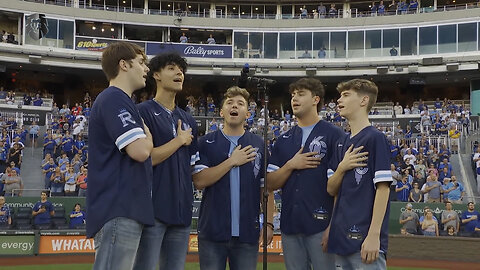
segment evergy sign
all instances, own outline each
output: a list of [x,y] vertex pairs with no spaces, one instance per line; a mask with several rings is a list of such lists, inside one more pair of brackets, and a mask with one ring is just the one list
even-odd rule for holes
[[232,45],[217,45],[195,44],[168,43],[147,43],[146,50],[147,55],[156,55],[161,53],[170,52],[175,52],[185,57],[213,58],[232,58]]

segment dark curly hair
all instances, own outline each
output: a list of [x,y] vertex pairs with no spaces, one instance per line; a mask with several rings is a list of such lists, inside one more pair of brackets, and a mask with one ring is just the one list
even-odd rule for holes
[[153,76],[154,73],[159,71],[167,66],[172,64],[178,66],[183,72],[185,75],[187,68],[187,63],[185,59],[176,53],[164,53],[156,56],[150,60],[148,66],[150,70],[147,77],[145,89],[147,93],[155,95],[156,91],[156,82]]

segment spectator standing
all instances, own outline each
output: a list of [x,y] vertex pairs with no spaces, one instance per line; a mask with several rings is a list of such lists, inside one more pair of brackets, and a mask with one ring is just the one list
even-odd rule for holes
[[457,233],[460,227],[460,219],[457,212],[453,210],[453,206],[451,202],[446,202],[445,204],[446,210],[442,211],[441,217],[441,221],[444,227],[444,230],[447,231],[448,227],[452,226],[454,228],[454,232]]
[[0,196],[0,227],[2,228],[9,227],[12,223],[12,219],[10,210],[8,206],[8,205],[5,204],[5,198],[4,196]]
[[475,164],[476,172],[475,170],[476,175],[477,185],[477,190],[479,194],[480,192],[480,147],[477,147],[476,151],[472,158],[472,159]]
[[429,209],[428,209],[425,215],[425,218],[422,223],[422,230],[424,235],[427,236],[439,236],[438,223],[436,219],[433,219],[433,212]]
[[422,193],[420,189],[419,188],[419,184],[418,182],[414,182],[413,185],[413,189],[411,189],[409,197],[409,201],[420,203],[418,202],[422,202]]
[[478,219],[480,217],[480,213],[479,212],[475,210],[475,205],[472,201],[467,204],[467,211],[463,211],[461,219],[462,224],[466,225],[465,226],[465,232],[469,233],[473,233],[475,230],[475,228],[479,222]]
[[81,204],[77,203],[76,203],[73,210],[70,214],[70,221],[69,228],[71,229],[75,229],[78,225],[85,224],[86,222],[86,216],[85,212],[81,210]]
[[397,181],[396,191],[397,195],[397,199],[398,201],[407,202],[409,198],[411,187],[411,186],[408,182],[408,175],[404,175],[401,181]]
[[77,175],[74,170],[73,166],[71,166],[69,165],[66,173],[64,175],[65,183],[64,188],[66,197],[67,196],[70,194],[71,194],[75,193],[76,189],[76,181]]
[[76,180],[76,184],[78,185],[78,197],[85,197],[86,195],[88,183],[88,169],[83,166],[82,166],[80,170],[80,174],[78,176]]
[[179,40],[181,44],[182,43],[188,43],[188,38],[184,32],[183,31],[182,35]]
[[424,193],[428,194],[428,197],[427,202],[430,203],[437,203],[441,202],[441,183],[439,182],[437,177],[433,175],[429,175],[431,176],[427,177],[427,181],[425,184],[425,188]]
[[43,172],[45,176],[45,189],[50,189],[51,187],[51,177],[57,167],[57,166],[55,163],[53,158],[51,156],[48,161],[48,163],[43,166]]
[[451,179],[451,183],[447,197],[448,201],[454,204],[462,204],[463,199],[465,195],[465,193],[464,188],[462,184],[458,182],[456,176],[452,176]]
[[318,57],[319,59],[323,59],[326,58],[326,51],[324,47],[323,47],[319,49],[318,53]]
[[36,149],[38,142],[38,135],[40,127],[39,127],[35,121],[33,121],[30,127],[29,131],[32,147],[33,145]]
[[323,5],[322,1],[317,8],[319,16],[319,18],[325,18],[326,16],[326,9],[325,5]]
[[406,206],[405,211],[401,213],[399,218],[399,222],[406,231],[407,232],[411,234],[418,234],[417,230],[419,223],[419,218],[417,214],[418,213],[413,212],[412,209],[412,204],[407,202]]
[[392,47],[389,52],[390,54],[390,56],[397,56],[398,54],[398,52],[396,48],[394,47],[396,46],[392,46]]
[[214,45],[212,44],[216,44],[216,40],[214,39],[212,34],[210,34],[208,39],[207,40],[207,44]]
[[[396,102],[396,103],[393,109],[394,109],[395,115],[399,115],[403,114],[403,107],[398,103],[400,102]],[[400,129],[401,131],[401,128]]]
[[32,215],[34,218],[34,225],[52,224],[51,223],[51,217],[53,217],[55,213],[52,203],[47,200],[47,192],[42,190],[41,195],[41,200],[36,202],[34,206],[32,211]]
[[62,194],[59,194],[64,192],[64,183],[65,181],[64,174],[61,170],[60,167],[56,167],[54,172],[52,173],[50,178],[51,182],[51,192],[55,194],[56,195],[60,195]]
[[40,94],[36,94],[35,98],[33,100],[33,105],[36,106],[42,106],[43,102],[42,97],[41,99]]
[[11,169],[10,173],[6,175],[3,181],[4,185],[5,196],[22,196],[24,186],[23,183],[22,178],[20,177],[15,169]]

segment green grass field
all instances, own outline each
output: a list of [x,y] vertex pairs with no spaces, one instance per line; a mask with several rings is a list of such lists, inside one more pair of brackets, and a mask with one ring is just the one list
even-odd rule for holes
[[[71,264],[65,265],[42,265],[20,266],[0,266],[0,270],[90,270],[93,266],[90,264]],[[417,268],[395,267],[388,267],[388,270],[441,270],[443,269],[423,268]],[[268,270],[285,270],[284,263],[268,263]],[[199,270],[199,263],[187,263],[185,269],[188,270]],[[260,262],[257,266],[257,270],[262,270],[262,265]]]

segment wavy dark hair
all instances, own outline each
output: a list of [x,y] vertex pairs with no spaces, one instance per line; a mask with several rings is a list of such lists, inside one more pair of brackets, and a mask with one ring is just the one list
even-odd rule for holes
[[148,66],[150,70],[146,81],[145,91],[150,95],[155,95],[156,91],[156,87],[157,87],[155,79],[153,78],[153,74],[159,71],[167,66],[172,64],[178,66],[183,72],[185,74],[187,70],[187,63],[185,59],[176,53],[164,53],[156,56],[150,60]]

